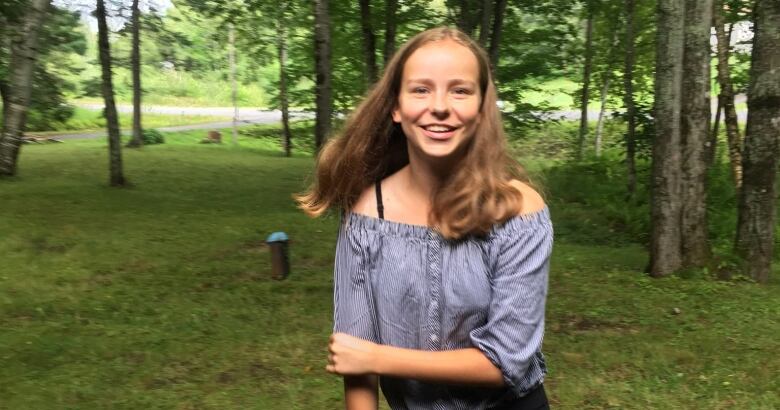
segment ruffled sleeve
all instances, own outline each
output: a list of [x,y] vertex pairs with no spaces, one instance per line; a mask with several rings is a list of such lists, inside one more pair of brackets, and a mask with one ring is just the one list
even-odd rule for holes
[[342,332],[366,340],[378,343],[374,314],[375,310],[367,271],[370,252],[370,237],[366,232],[350,229],[347,222],[343,220],[340,227],[336,250],[334,273],[334,332]]
[[491,281],[492,294],[486,324],[469,332],[472,344],[483,352],[501,371],[507,385],[520,397],[533,387],[530,382],[544,376],[544,365],[541,352],[544,329],[545,304],[548,282],[549,263],[553,241],[552,226],[546,209],[525,219],[518,217],[496,232],[494,239],[496,250]]

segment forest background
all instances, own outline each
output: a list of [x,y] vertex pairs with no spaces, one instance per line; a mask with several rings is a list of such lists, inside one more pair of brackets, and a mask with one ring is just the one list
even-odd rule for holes
[[[334,408],[341,405],[339,381],[320,372],[329,329],[332,255],[337,216],[308,221],[294,207],[291,195],[305,188],[317,153],[378,76],[398,45],[421,30],[443,24],[459,27],[483,44],[494,67],[511,148],[547,196],[556,229],[545,351],[551,359],[547,387],[554,405],[579,408],[778,408],[777,316],[779,312],[776,164],[780,153],[780,11],[776,1],[694,0],[471,0],[163,1],[1,0],[0,9],[0,91],[4,100],[0,147],[0,324],[9,331],[0,336],[0,408],[139,408]],[[292,274],[286,281],[273,280],[264,238],[276,229],[290,233]],[[225,143],[214,144],[207,130],[220,130]],[[181,124],[197,130],[173,131]]]

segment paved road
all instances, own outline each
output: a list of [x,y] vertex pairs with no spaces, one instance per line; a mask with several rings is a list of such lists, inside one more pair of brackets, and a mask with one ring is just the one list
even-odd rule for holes
[[[144,113],[191,116],[220,116],[229,118],[233,116],[233,107],[181,107],[147,106],[143,108]],[[255,108],[240,108],[238,126],[244,126],[258,124],[269,124],[281,121],[281,112],[277,110],[263,110]],[[156,128],[161,131],[167,132],[208,129],[228,128],[232,126],[232,121],[213,122]],[[57,134],[47,134],[47,137],[62,139],[81,139],[106,137],[106,131],[96,132]],[[292,118],[311,118],[311,113],[294,111],[290,113]],[[83,104],[78,107],[94,110],[103,110],[103,104]],[[120,112],[132,113],[132,105],[118,105],[116,109]],[[131,129],[122,129],[123,134],[131,133]]]
[[[189,116],[221,116],[231,118],[234,112],[232,107],[183,107],[145,106],[142,112],[147,113]],[[256,108],[239,108],[239,126],[245,126],[255,124],[268,124],[281,122],[281,112],[277,110],[264,110]],[[232,126],[232,121],[214,122],[157,128],[161,131],[167,132],[206,129],[228,128]],[[580,110],[564,110],[544,114],[543,117],[552,119],[579,120],[580,116]],[[65,139],[94,138],[104,137],[106,133],[102,130],[101,132],[47,135],[54,138]],[[290,113],[292,118],[313,118],[313,113],[307,112],[295,111]],[[103,110],[103,104],[83,104],[79,107],[95,110]],[[132,112],[132,105],[117,105],[118,111],[128,113]],[[598,110],[588,110],[588,118],[595,121],[599,114]],[[742,110],[737,113],[740,121],[747,121],[747,110]],[[745,102],[745,95],[737,95],[736,103]],[[713,98],[712,103],[713,117],[718,102]],[[122,133],[129,133],[130,129],[123,129]],[[612,111],[608,111],[605,115],[610,115]]]

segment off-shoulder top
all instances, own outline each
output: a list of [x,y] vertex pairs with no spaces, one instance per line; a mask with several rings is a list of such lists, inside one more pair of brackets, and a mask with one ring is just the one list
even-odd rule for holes
[[351,212],[343,213],[337,244],[334,275],[334,332],[342,332],[377,343],[405,348],[436,351],[475,347],[482,351],[501,371],[505,380],[505,388],[491,388],[447,385],[382,376],[379,383],[391,409],[490,409],[513,408],[512,403],[541,384],[546,373],[544,357],[541,351],[550,257],[553,243],[553,231],[548,207],[536,212],[514,217],[495,227],[484,238],[471,237],[456,241],[447,240],[428,227],[395,222]]

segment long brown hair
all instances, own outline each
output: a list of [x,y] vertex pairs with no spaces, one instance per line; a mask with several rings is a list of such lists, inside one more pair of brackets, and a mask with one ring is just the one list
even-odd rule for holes
[[382,77],[348,118],[339,137],[333,138],[323,147],[318,157],[314,184],[304,193],[296,197],[300,208],[312,216],[321,216],[328,208],[335,207],[349,211],[366,188],[399,170],[408,163],[407,141],[400,125],[392,121],[392,112],[397,107],[404,65],[413,52],[429,42],[451,39],[470,49],[476,57],[479,65],[479,79],[482,98],[480,112],[481,118],[473,136],[467,143],[466,153],[453,172],[434,194],[429,220],[446,239],[457,239],[467,235],[484,235],[496,224],[503,222],[521,212],[522,194],[509,183],[512,178],[528,181],[522,169],[507,153],[506,142],[500,112],[497,107],[497,94],[486,53],[476,42],[459,30],[447,27],[438,27],[419,33],[400,48],[387,65]]

